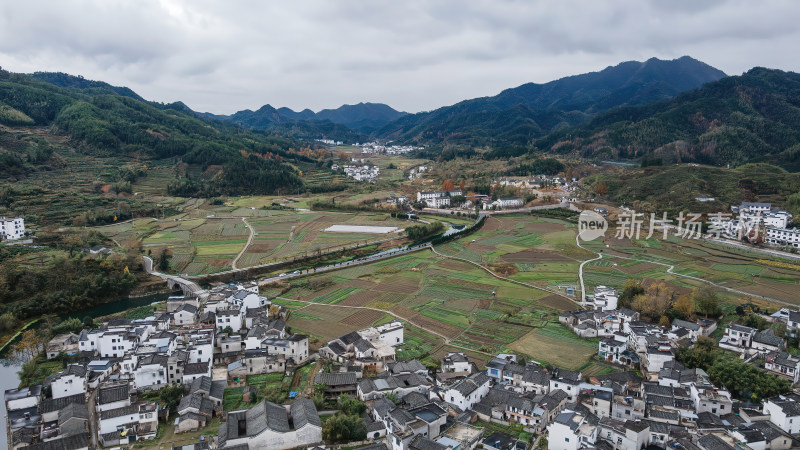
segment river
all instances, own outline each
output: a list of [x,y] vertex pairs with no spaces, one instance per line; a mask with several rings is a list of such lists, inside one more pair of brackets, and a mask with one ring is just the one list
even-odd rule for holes
[[[64,314],[59,316],[62,320],[74,317],[81,319],[87,316],[95,318],[117,313],[133,308],[150,304],[154,302],[163,301],[170,295],[165,293],[132,298],[126,298],[119,301],[101,304],[93,307]],[[22,366],[5,355],[1,355],[0,362],[0,393],[18,387],[19,381],[17,373]],[[8,448],[8,437],[5,432],[0,432],[0,449]],[[4,401],[1,407],[3,417],[7,417]]]

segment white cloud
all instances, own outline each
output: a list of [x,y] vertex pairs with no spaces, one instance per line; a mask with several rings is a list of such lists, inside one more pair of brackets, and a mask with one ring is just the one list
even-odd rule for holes
[[66,0],[45,2],[34,0],[0,6],[0,64],[8,70],[26,72],[38,70],[61,71],[131,87],[146,98],[161,101],[181,100],[197,110],[227,113],[268,104],[318,110],[361,101],[385,102],[397,108],[412,111],[431,109],[467,98],[489,95],[529,81],[544,82],[563,76],[595,70],[627,60],[653,57],[674,58],[687,54],[735,75],[757,65],[793,70],[800,69],[793,47],[800,41],[800,3],[779,0],[756,2],[740,0],[697,1],[619,0],[596,2],[409,0],[403,2],[366,0],[277,2],[186,0],[178,1]]

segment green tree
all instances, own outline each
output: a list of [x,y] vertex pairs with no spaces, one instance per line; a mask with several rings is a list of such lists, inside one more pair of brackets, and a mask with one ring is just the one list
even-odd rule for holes
[[720,305],[720,301],[716,292],[709,286],[705,286],[695,291],[693,294],[697,311],[705,315],[706,317],[711,316],[718,316],[721,312]]
[[164,248],[160,253],[157,260],[158,267],[159,271],[164,272],[168,271],[170,266],[170,260],[172,256],[168,249]]
[[346,414],[353,415],[361,415],[366,409],[366,405],[362,402],[356,398],[351,397],[347,394],[342,394],[339,398],[338,403],[339,409]]
[[322,432],[324,440],[332,442],[342,442],[357,441],[365,439],[367,432],[363,418],[353,415],[349,415],[342,412],[338,412],[330,418],[324,423]]

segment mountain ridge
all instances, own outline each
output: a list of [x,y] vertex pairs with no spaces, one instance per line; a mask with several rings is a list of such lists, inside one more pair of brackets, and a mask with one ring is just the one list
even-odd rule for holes
[[[404,116],[377,130],[374,135],[381,138],[420,143],[455,143],[484,144],[504,135],[516,144],[524,144],[551,131],[576,125],[586,121],[599,112],[619,106],[644,103],[671,98],[679,93],[725,77],[723,72],[688,56],[672,60],[662,60],[651,58],[644,62],[628,61],[594,72],[569,76],[543,84],[529,83],[504,90],[494,96],[469,99],[431,111]],[[521,127],[504,127],[500,129],[481,129],[481,118],[487,112],[506,113],[518,106],[526,107],[515,118]],[[547,127],[542,126],[541,113],[548,110],[552,115],[563,119]]]

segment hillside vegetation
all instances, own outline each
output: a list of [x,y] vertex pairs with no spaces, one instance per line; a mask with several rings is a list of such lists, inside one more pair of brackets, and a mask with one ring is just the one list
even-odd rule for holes
[[376,131],[376,135],[383,138],[429,144],[436,143],[465,144],[529,144],[536,137],[588,121],[596,113],[623,105],[637,105],[670,98],[679,93],[725,77],[723,72],[689,57],[683,57],[672,61],[665,61],[654,58],[644,62],[630,61],[596,72],[567,77],[544,84],[528,83],[502,92],[496,96],[472,99],[432,111],[405,116],[388,124]]
[[[60,74],[30,76],[0,71],[0,125],[19,127],[46,127],[68,137],[64,144],[79,152],[97,157],[127,158],[134,162],[161,160],[175,160],[184,165],[171,185],[174,191],[183,195],[247,194],[266,194],[297,191],[304,187],[298,169],[285,162],[312,163],[316,160],[297,152],[301,145],[289,139],[270,134],[247,132],[232,124],[199,118],[182,104],[164,105],[142,101],[131,91]],[[37,170],[49,160],[43,154],[32,158],[29,146],[15,144],[12,138],[0,147],[0,173],[17,177]],[[193,173],[202,175],[188,179]]]
[[[618,204],[630,206],[639,211],[676,213],[680,211],[705,212],[729,211],[729,206],[744,201],[766,201],[780,205],[784,205],[788,196],[800,190],[800,173],[790,173],[778,167],[763,163],[744,165],[735,169],[689,164],[645,168],[625,171],[617,174],[599,174],[588,177],[584,182],[598,190],[598,185],[603,185],[602,191],[607,190],[607,197]],[[715,202],[697,202],[696,197],[715,197]]]
[[736,166],[752,162],[769,162],[793,171],[800,170],[800,74],[760,68],[755,68],[740,76],[729,77],[705,85],[700,89],[678,95],[675,99],[641,106],[619,108],[600,115],[587,125],[553,134],[536,142],[536,147],[542,150],[601,159],[636,159],[646,157],[664,164],[686,162]]

